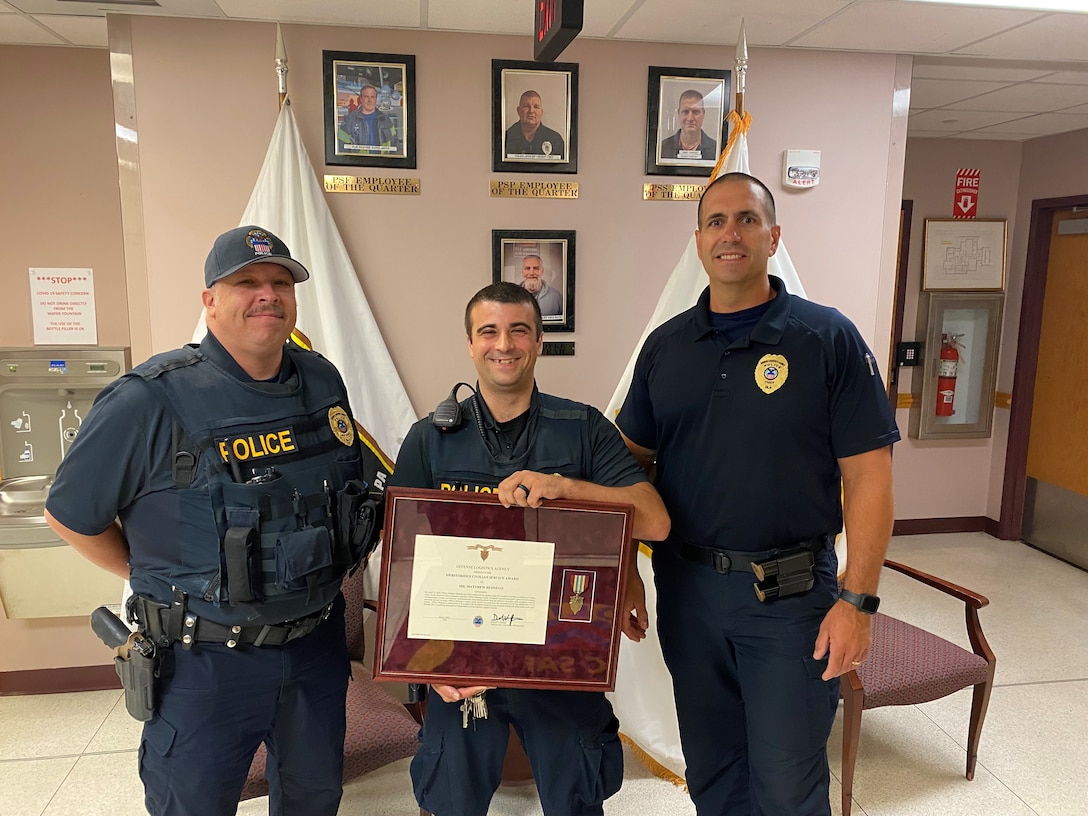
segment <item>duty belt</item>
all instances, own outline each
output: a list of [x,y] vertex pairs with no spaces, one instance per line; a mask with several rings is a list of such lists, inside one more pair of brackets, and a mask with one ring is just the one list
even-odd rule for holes
[[247,626],[221,624],[200,617],[180,604],[162,604],[141,596],[134,596],[131,603],[141,627],[154,642],[165,645],[178,641],[187,649],[195,642],[217,643],[233,648],[239,645],[268,646],[278,646],[308,635],[330,616],[333,604],[305,617],[276,624]]
[[685,560],[712,568],[720,574],[726,574],[732,571],[755,573],[754,565],[773,559],[779,554],[800,548],[806,549],[814,554],[822,550],[828,537],[820,536],[799,543],[793,546],[759,551],[739,551],[714,549],[696,546],[681,540],[674,541],[674,551]]

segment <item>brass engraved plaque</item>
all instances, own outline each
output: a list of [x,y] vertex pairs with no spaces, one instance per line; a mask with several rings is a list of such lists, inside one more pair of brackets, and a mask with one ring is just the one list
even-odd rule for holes
[[579,182],[556,182],[502,181],[493,179],[490,183],[490,197],[536,198],[578,199],[579,195]]
[[401,178],[367,177],[344,175],[324,175],[324,190],[328,193],[354,193],[404,195],[420,195],[421,180],[417,178]]
[[643,200],[666,201],[698,201],[707,186],[703,184],[643,184]]

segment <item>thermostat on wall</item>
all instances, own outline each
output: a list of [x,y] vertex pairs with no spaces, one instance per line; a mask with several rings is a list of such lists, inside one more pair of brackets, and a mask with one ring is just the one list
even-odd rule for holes
[[814,187],[819,183],[820,173],[820,158],[821,152],[817,150],[784,150],[782,184],[787,187],[802,188]]

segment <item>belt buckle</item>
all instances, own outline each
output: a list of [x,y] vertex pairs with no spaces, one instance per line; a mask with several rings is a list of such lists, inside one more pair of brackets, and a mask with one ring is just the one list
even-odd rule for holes
[[728,574],[731,568],[731,559],[726,553],[716,550],[712,552],[712,567],[720,574]]

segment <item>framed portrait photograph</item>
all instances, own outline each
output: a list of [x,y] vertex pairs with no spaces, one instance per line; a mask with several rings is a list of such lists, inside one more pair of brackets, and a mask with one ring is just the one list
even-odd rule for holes
[[714,69],[696,69],[649,66],[647,113],[647,133],[645,173],[651,175],[709,176],[728,139],[726,120],[730,107],[730,71]]
[[325,161],[327,165],[371,166],[416,169],[416,134],[415,57],[411,55],[323,51]]
[[569,63],[542,64],[525,61],[492,60],[492,108],[493,130],[492,145],[493,171],[523,172],[577,173],[578,64]]
[[493,282],[505,281],[517,284],[534,294],[541,308],[544,330],[555,332],[574,332],[575,258],[575,231],[555,230],[492,230]]
[[959,219],[927,218],[925,222],[923,264],[923,291],[1004,291],[1004,284],[1007,223],[1005,219]]

